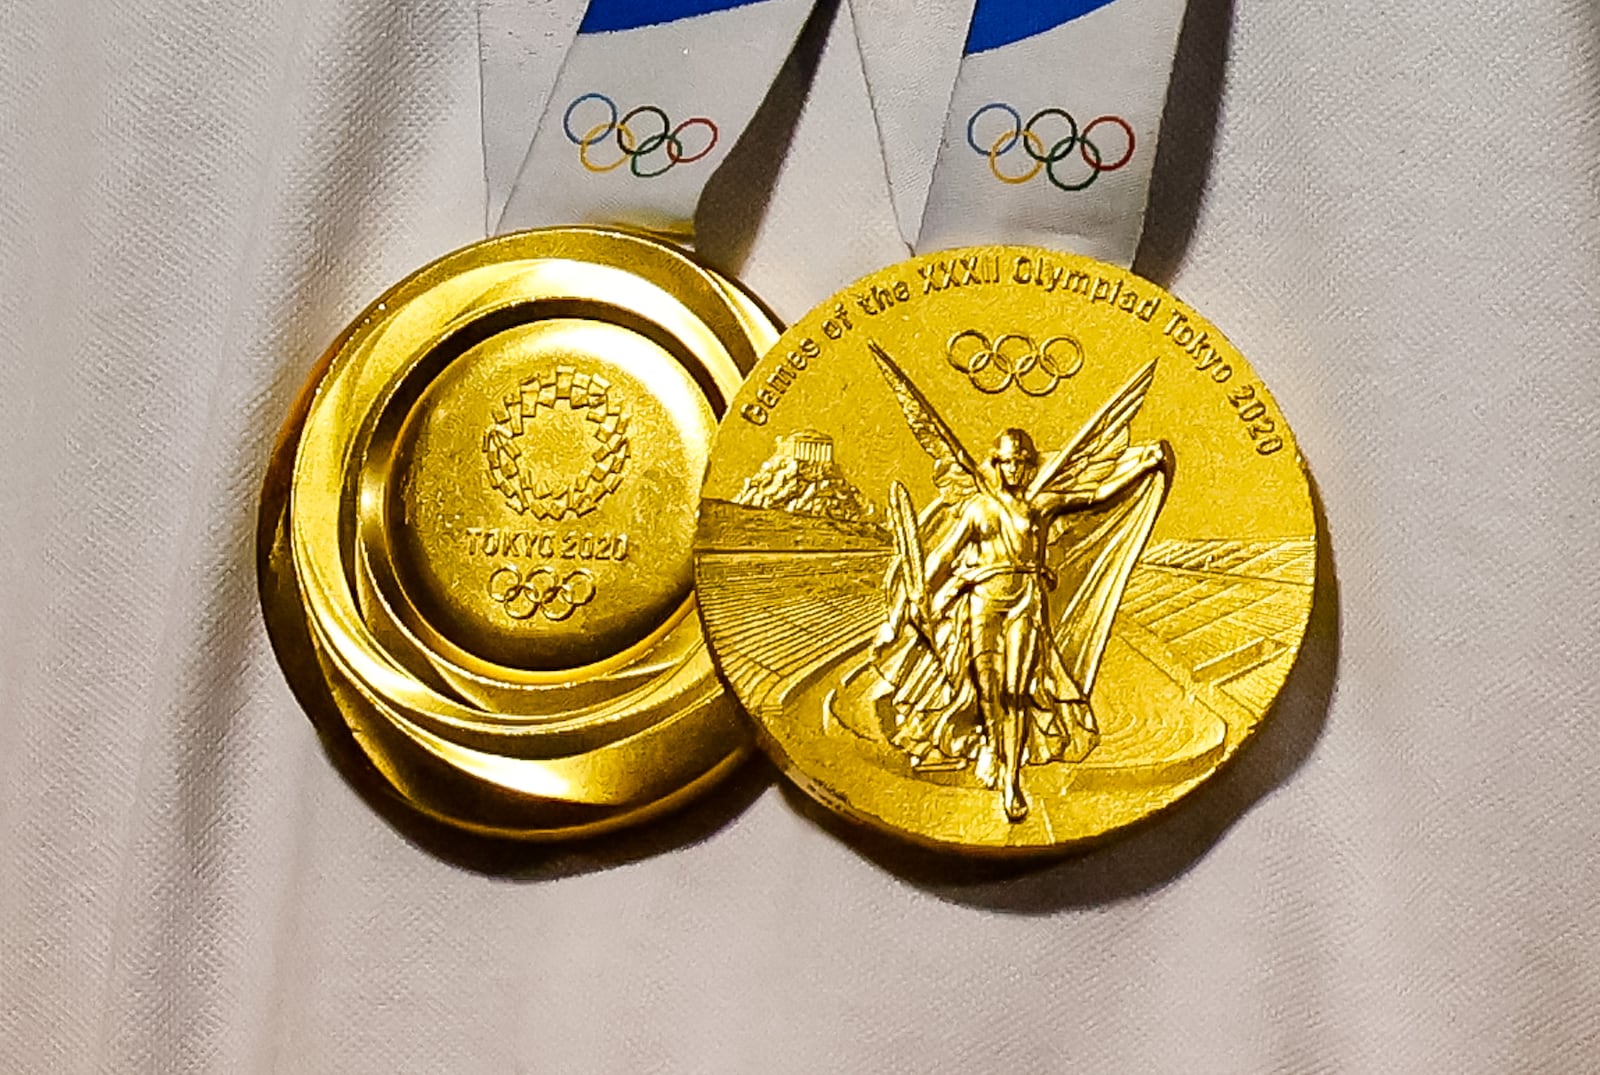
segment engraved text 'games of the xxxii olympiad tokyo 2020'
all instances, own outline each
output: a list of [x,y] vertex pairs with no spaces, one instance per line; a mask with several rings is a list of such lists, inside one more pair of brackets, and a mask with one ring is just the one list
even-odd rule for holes
[[713,431],[745,374],[778,336],[774,324],[737,286],[660,242],[616,231],[560,228],[504,235],[448,255],[397,284],[348,327],[313,374],[286,426],[265,482],[258,545],[262,602],[275,649],[297,695],[328,740],[421,813],[466,829],[526,839],[598,832],[651,815],[711,784],[748,752],[749,729],[716,677],[693,603],[691,548],[699,485]]
[[1090,841],[1153,814],[1195,788],[1231,756],[1263,720],[1297,656],[1312,604],[1317,537],[1305,465],[1276,403],[1237,351],[1201,316],[1152,283],[1106,263],[1029,247],[987,246],[920,257],[868,275],[793,325],[737,392],[710,459],[695,542],[695,581],[712,651],[776,761],[813,797],[848,817],[931,846],[981,853],[1037,852]]

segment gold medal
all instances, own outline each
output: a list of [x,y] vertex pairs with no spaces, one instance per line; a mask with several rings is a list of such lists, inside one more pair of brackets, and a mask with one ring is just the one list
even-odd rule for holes
[[721,426],[702,494],[694,561],[702,615],[715,656],[774,759],[812,796],[848,817],[931,846],[989,853],[1033,853],[1094,840],[1165,808],[1213,774],[1259,726],[1294,662],[1311,608],[1317,539],[1305,468],[1281,412],[1246,362],[1211,324],[1157,286],[1109,264],[1030,247],[989,245],[916,258],[865,277],[797,322],[750,375]]
[[744,374],[778,334],[769,319],[735,286],[662,243],[618,232],[571,228],[506,235],[451,254],[396,285],[346,330],[319,367],[285,429],[265,487],[259,548],[262,600],[275,647],[296,691],[328,737],[354,742],[404,801],[432,817],[485,833],[537,838],[600,831],[658,811],[711,783],[747,750],[747,731],[713,671],[694,608],[690,551],[700,482],[712,433]]

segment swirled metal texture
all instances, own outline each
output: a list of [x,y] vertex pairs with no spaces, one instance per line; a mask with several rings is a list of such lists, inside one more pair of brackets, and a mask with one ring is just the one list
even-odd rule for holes
[[315,368],[283,432],[264,484],[258,541],[260,590],[269,632],[291,686],[335,753],[367,778],[358,782],[434,819],[484,834],[541,840],[606,830],[652,815],[708,786],[746,754],[748,732],[713,669],[695,610],[690,551],[699,481],[716,419],[777,329],[733,284],[659,241],[614,231],[565,227],[503,236],[450,254],[401,281],[358,317]]

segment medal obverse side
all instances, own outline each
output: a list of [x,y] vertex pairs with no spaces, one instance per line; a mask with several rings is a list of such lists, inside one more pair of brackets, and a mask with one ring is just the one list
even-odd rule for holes
[[861,280],[798,322],[749,376],[721,427],[704,486],[694,555],[701,614],[719,664],[781,766],[814,797],[847,816],[936,847],[1021,854],[1089,841],[1146,817],[1192,790],[1238,749],[1263,719],[1295,660],[1310,612],[1316,561],[1316,526],[1301,456],[1272,397],[1217,329],[1157,286],[1109,264],[1029,247],[977,247],[912,259]]

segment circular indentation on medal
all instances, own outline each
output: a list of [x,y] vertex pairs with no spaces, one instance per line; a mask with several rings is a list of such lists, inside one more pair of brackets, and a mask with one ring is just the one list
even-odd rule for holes
[[446,365],[412,404],[400,428],[386,486],[385,533],[402,615],[480,659],[528,672],[574,668],[609,659],[648,639],[684,605],[692,589],[691,543],[697,508],[697,487],[716,419],[690,373],[654,341],[618,324],[562,316],[517,325],[472,347]]

